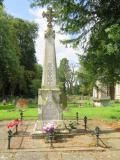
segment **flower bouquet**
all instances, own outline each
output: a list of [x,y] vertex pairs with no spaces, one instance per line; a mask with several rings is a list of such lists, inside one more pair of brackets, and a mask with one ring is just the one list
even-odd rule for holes
[[56,127],[54,123],[53,122],[51,123],[47,123],[47,124],[43,126],[43,132],[46,133],[45,140],[47,142],[51,142],[54,137],[54,131]]
[[43,126],[43,131],[46,133],[53,133],[55,128],[56,128],[55,124],[53,123],[47,123],[47,124]]

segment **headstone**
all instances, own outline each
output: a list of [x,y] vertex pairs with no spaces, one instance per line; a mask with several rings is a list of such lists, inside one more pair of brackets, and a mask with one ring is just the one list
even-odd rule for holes
[[120,101],[120,84],[116,84],[115,87],[115,100],[116,100]]
[[108,87],[99,81],[96,81],[96,84],[94,88],[93,89],[93,100],[94,106],[104,106],[109,104],[110,96],[109,95],[109,91]]
[[23,110],[27,108],[28,106],[28,100],[26,99],[18,99],[16,102],[16,108],[20,110]]
[[17,104],[16,103],[16,99],[13,99],[12,102],[13,105]]
[[7,104],[7,100],[5,99],[3,99],[2,104],[5,105]]

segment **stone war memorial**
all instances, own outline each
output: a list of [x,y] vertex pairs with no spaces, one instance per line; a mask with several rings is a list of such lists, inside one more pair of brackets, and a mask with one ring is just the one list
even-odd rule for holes
[[40,128],[45,124],[51,121],[54,122],[56,122],[62,119],[62,112],[60,106],[60,90],[57,85],[57,79],[56,74],[57,76],[56,69],[57,71],[56,60],[55,41],[55,31],[54,31],[52,26],[52,22],[54,15],[52,8],[48,8],[47,12],[43,12],[43,17],[45,17],[46,18],[48,23],[47,28],[47,29],[45,32],[45,47],[44,60],[43,71],[42,82],[42,86],[40,90],[39,88],[38,95],[38,109],[39,119],[35,125],[35,127],[34,132],[39,131],[43,128]]

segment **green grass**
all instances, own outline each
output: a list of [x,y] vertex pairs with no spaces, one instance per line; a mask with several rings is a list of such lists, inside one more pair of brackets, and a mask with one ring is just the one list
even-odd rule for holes
[[[102,107],[92,107],[92,105],[88,102],[86,102],[84,106],[84,107],[81,108],[77,106],[79,105],[70,105],[69,103],[68,110],[69,111],[64,111],[63,114],[64,119],[74,119],[76,115],[76,111],[77,112],[79,113],[79,117],[82,118],[87,115],[88,119],[97,119],[114,120],[120,120],[120,103],[114,103],[110,106]],[[1,103],[0,106],[0,120],[10,120],[20,118],[20,114],[18,110],[17,110],[13,104],[8,104],[4,106]],[[26,120],[30,120],[37,119],[38,116],[37,105],[33,104],[30,104],[26,110],[24,112],[24,119]]]
[[87,107],[80,108],[76,106],[69,106],[69,111],[63,113],[64,117],[67,119],[76,115],[76,112],[78,112],[81,119],[82,118],[85,116],[86,116],[90,119],[98,119],[113,120],[113,119],[116,120],[120,120],[120,103],[115,103],[110,106],[102,107],[94,107],[87,105]]
[[[0,104],[0,120],[11,120],[15,119],[20,118],[20,113],[18,109],[16,109],[15,105],[11,104],[8,104],[4,106],[5,105]],[[37,105],[31,104],[24,110],[24,117],[25,115],[24,119],[27,120],[33,119],[37,119],[38,114],[37,109]]]

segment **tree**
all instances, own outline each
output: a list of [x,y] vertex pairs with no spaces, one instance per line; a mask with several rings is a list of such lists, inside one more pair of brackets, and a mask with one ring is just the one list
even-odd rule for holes
[[101,82],[106,84],[109,85],[110,89],[110,91],[111,95],[115,94],[111,92],[114,92],[114,85],[119,82],[120,82],[120,41],[120,26],[119,24],[115,24],[108,27],[100,27],[102,28],[98,31],[94,32],[94,34],[92,34],[90,41],[89,48],[86,55],[81,56],[81,62],[83,62],[84,66],[93,78],[92,80],[95,82],[97,80],[101,81]]
[[92,31],[96,29],[99,29],[104,22],[107,22],[107,24],[112,24],[119,19],[120,15],[120,5],[119,1],[113,0],[67,0],[56,0],[58,1],[52,0],[33,0],[33,2],[32,6],[42,6],[42,7],[50,5],[54,10],[56,14],[56,18],[55,22],[57,22],[61,27],[61,31],[69,34],[72,35],[70,39],[63,42],[68,43],[73,43],[73,47],[74,46],[78,45],[82,38],[84,39],[86,35],[87,34]]
[[60,65],[58,69],[58,78],[59,86],[61,90],[61,101],[63,108],[63,109],[67,107],[67,83],[69,76],[70,67],[69,66],[69,61],[65,58],[64,58],[60,61]]
[[94,79],[90,73],[89,75],[89,72],[81,65],[78,71],[77,70],[77,75],[79,82],[79,87],[78,85],[80,94],[85,95],[92,95],[93,86],[94,84],[93,79]]
[[35,51],[35,44],[34,46],[36,35],[37,37],[37,30],[38,28],[36,24],[34,23],[23,20],[21,19],[15,18],[13,19],[12,20],[12,24],[15,30],[16,34],[16,38],[20,51],[19,58],[20,64],[23,69],[20,71],[23,71],[22,76],[23,77],[24,75],[24,78],[20,79],[25,81],[23,87],[23,89],[21,84],[18,84],[20,90],[18,90],[20,93],[28,95],[33,94],[30,92],[31,88],[32,81],[35,77],[35,66],[36,62]]
[[3,4],[4,0],[0,0],[0,6],[4,7],[3,6]]
[[[51,5],[54,10],[56,14],[56,17],[55,22],[57,22],[61,27],[61,32],[70,34],[70,38],[69,40],[65,40],[64,43],[72,43],[74,48],[75,47],[81,43],[79,42],[83,42],[83,48],[85,45],[85,54],[81,57],[81,61],[80,61],[84,66],[84,68],[90,73],[87,75],[92,75],[92,81],[94,82],[98,79],[105,82],[106,83],[112,85],[117,82],[120,81],[120,72],[119,67],[120,69],[119,55],[118,53],[120,52],[119,47],[119,39],[117,39],[117,43],[108,35],[112,34],[116,36],[114,37],[119,37],[119,32],[115,31],[115,27],[118,31],[120,27],[120,2],[115,0],[76,0],[78,1],[72,0],[60,0],[56,1],[52,0],[33,0],[33,6],[44,6]],[[86,38],[89,34],[90,39],[89,37],[88,43],[86,43]]]
[[31,89],[31,93],[34,95],[32,96],[37,96],[38,93],[38,89],[41,88],[42,78],[42,66],[38,64],[36,64],[35,67],[35,76],[33,80],[32,79]]
[[0,72],[0,80],[1,86],[0,88],[3,95],[4,97],[5,93],[13,94],[16,86],[17,81],[19,74],[18,76],[18,71],[20,66],[19,62],[19,58],[17,54],[19,54],[19,48],[16,42],[16,38],[15,33],[13,26],[11,26],[11,24],[9,16],[4,12],[3,8],[1,9],[0,10],[0,41],[1,39],[0,48],[0,65],[1,63]]
[[16,18],[13,21],[13,25],[15,29],[17,37],[17,41],[19,45],[21,53],[20,56],[20,61],[21,65],[25,67],[26,70],[34,70],[34,65],[36,62],[35,51],[35,47],[34,42],[35,44],[35,39],[37,36],[37,31],[38,29],[37,24],[20,19]]
[[[119,74],[120,76],[120,69],[119,71],[120,66],[119,55],[120,50],[119,43],[120,42],[119,39],[114,41],[112,40],[109,33],[107,33],[111,31],[109,29],[105,29],[107,30],[103,32],[103,30],[96,33],[95,33],[93,37],[91,37],[91,42],[88,51],[86,55],[82,56],[82,60],[84,61],[84,65],[96,79],[100,79],[99,80],[104,82],[105,83],[111,83],[111,84],[115,83],[120,80]],[[115,37],[119,37],[120,36],[119,29],[118,30],[114,32],[119,32],[117,33],[112,33]]]
[[68,81],[68,80],[70,77],[70,73],[69,60],[68,62],[67,58],[63,58],[60,62],[60,65],[58,69],[58,79],[60,84],[60,88],[65,92],[67,93]]
[[33,23],[24,20],[18,19],[15,18],[9,15],[5,12],[3,7],[0,7],[0,65],[1,63],[0,72],[0,83],[0,92],[3,96],[6,95],[26,95],[31,94],[31,89],[30,87],[32,83],[32,81],[36,76],[36,69],[35,67],[36,63],[35,50],[35,46],[34,42],[37,35],[37,25]]
[[69,65],[69,70],[67,74],[68,74],[66,82],[67,92],[67,94],[76,94],[77,93],[76,90],[77,86],[78,88],[78,83],[77,70],[76,71],[77,67],[76,69],[77,65],[72,63],[70,64]]

